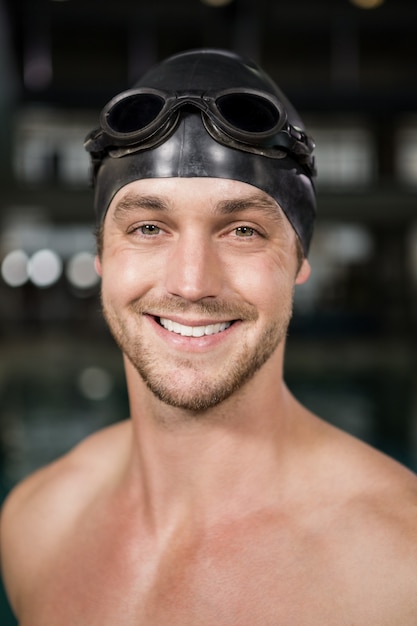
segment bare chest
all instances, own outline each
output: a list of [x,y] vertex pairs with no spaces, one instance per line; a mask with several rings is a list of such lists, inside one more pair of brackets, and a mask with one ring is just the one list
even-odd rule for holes
[[[161,554],[151,540],[139,534],[133,538],[131,533],[97,528],[96,533],[83,533],[57,557],[32,602],[27,605],[27,612],[20,624],[26,626],[118,626],[263,626],[348,626],[366,623],[370,626],[392,626],[394,613],[385,611],[382,589],[383,580],[371,586],[364,576],[370,573],[365,557],[365,568],[357,565],[357,575],[352,575],[355,564],[348,560],[343,547],[331,545],[322,537],[269,522],[260,527],[242,526],[223,528],[211,533],[193,536],[185,534],[175,538]],[[408,626],[408,622],[403,620],[401,626]],[[370,575],[378,577],[376,570]]]

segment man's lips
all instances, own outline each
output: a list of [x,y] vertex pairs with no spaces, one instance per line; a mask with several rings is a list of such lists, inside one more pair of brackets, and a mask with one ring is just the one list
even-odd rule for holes
[[204,325],[186,325],[170,320],[172,319],[159,317],[157,320],[162,327],[169,331],[182,336],[191,337],[200,337],[214,335],[224,331],[232,325],[233,321],[222,322]]

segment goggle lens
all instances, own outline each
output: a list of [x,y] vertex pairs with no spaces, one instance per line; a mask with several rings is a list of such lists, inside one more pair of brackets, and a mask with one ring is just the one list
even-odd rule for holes
[[125,97],[117,103],[112,106],[106,115],[107,124],[114,132],[125,134],[134,133],[145,128],[157,119],[165,105],[165,99],[161,96],[151,93],[146,94],[135,94]]
[[216,99],[216,105],[221,115],[227,123],[233,127],[245,132],[254,133],[264,133],[270,131],[276,127],[280,120],[280,114],[276,107],[267,99],[254,94],[244,93],[222,95]]

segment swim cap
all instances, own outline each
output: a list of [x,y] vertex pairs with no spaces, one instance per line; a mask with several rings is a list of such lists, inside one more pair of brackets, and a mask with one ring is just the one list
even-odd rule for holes
[[307,254],[313,230],[316,207],[314,186],[315,170],[313,153],[314,143],[305,131],[300,117],[286,97],[268,76],[255,63],[243,59],[234,53],[211,49],[185,52],[173,56],[155,66],[142,77],[133,88],[115,96],[104,108],[100,116],[100,127],[89,134],[84,145],[91,157],[93,184],[95,188],[95,209],[99,223],[103,221],[113,197],[124,185],[139,179],[177,177],[207,177],[232,179],[250,184],[264,191],[277,201],[299,237],[305,254]]

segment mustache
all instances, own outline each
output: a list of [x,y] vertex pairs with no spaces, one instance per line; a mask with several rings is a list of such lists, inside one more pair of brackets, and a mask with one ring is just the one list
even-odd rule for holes
[[246,302],[241,302],[237,303],[215,298],[208,298],[202,299],[196,302],[192,302],[185,300],[180,297],[171,296],[169,297],[155,298],[145,297],[138,299],[132,303],[130,307],[133,312],[137,314],[149,314],[158,317],[167,317],[171,314],[188,314],[192,316],[199,317],[209,316],[217,319],[234,320],[255,321],[258,317],[258,313],[256,307]]

